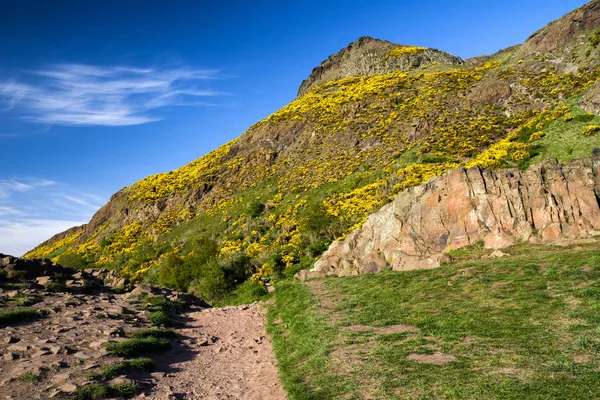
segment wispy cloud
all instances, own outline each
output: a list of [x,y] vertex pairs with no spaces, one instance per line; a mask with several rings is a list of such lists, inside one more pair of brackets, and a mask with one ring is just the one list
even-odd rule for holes
[[53,235],[73,226],[80,225],[91,218],[94,213],[106,202],[106,198],[66,184],[47,179],[31,178],[15,178],[0,180],[0,252],[15,255],[21,255]]
[[27,178],[23,179],[17,178],[13,178],[8,180],[0,180],[0,198],[6,198],[10,196],[13,192],[26,192],[35,188],[40,187],[45,187],[54,185],[56,182],[50,180],[44,179],[37,179]]
[[136,125],[156,121],[162,119],[157,110],[169,106],[213,105],[197,99],[217,96],[226,94],[214,90],[198,88],[199,82],[221,78],[218,70],[201,70],[181,68],[136,68],[120,66],[106,67],[78,64],[58,64],[45,69],[29,71],[25,74],[28,82],[13,80],[0,82],[0,98],[2,111],[18,110],[24,119],[40,123],[64,125],[91,125],[114,126]]

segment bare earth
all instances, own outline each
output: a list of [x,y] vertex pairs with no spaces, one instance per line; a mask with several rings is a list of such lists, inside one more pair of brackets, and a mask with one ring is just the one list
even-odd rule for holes
[[165,373],[152,374],[157,383],[151,393],[137,397],[151,399],[191,399],[222,400],[226,399],[273,400],[286,399],[286,395],[279,381],[271,342],[266,333],[264,323],[264,312],[259,304],[244,306],[208,309],[187,313],[186,327],[177,330],[186,346],[179,351],[173,351],[155,359],[158,371],[169,371]]

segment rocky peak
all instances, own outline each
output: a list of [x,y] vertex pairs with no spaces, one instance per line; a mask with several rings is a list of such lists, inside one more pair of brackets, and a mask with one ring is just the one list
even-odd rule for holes
[[531,35],[518,51],[518,56],[522,58],[533,55],[546,53],[558,50],[566,46],[571,43],[576,46],[578,44],[585,44],[585,34],[594,29],[600,27],[600,0],[593,0],[549,24]]
[[397,70],[407,71],[436,62],[458,64],[463,63],[460,58],[438,50],[420,47],[400,45],[383,40],[375,39],[365,35],[338,52],[332,55],[315,68],[307,79],[302,82],[297,95],[302,96],[313,88],[321,85],[327,82],[353,76],[367,76],[385,74]]

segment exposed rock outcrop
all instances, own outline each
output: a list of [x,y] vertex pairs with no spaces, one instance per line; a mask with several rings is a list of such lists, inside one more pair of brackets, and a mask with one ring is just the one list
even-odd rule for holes
[[600,235],[600,149],[595,149],[591,158],[582,158],[559,164],[556,159],[549,159],[526,170],[511,169],[492,171],[473,168],[468,170],[461,168],[452,170],[421,185],[406,190],[394,198],[393,202],[369,217],[364,226],[352,232],[345,240],[334,242],[310,272],[302,271],[300,278],[325,276],[331,274],[343,276],[376,272],[384,269],[407,270],[438,267],[445,258],[447,252],[482,240],[486,247],[495,249],[508,247],[519,240],[550,243],[566,239],[587,238]]
[[521,58],[536,54],[544,54],[558,50],[570,44],[573,46],[586,43],[585,34],[591,30],[600,26],[600,0],[594,0],[573,11],[532,34],[517,52],[517,57]]
[[307,79],[302,82],[297,95],[301,96],[314,88],[327,82],[353,76],[367,76],[385,74],[396,70],[407,71],[436,62],[441,63],[462,64],[462,59],[436,49],[427,49],[397,57],[390,56],[390,51],[395,48],[402,47],[391,42],[364,36],[328,58],[315,68]]
[[586,93],[580,102],[579,106],[586,111],[593,114],[600,115],[600,83],[596,83],[596,85]]

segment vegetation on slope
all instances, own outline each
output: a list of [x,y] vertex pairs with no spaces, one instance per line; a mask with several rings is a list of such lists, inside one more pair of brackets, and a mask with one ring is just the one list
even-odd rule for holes
[[[576,98],[595,83],[600,71],[582,69],[577,74],[563,73],[555,65],[540,58],[515,62],[507,52],[474,66],[434,65],[406,73],[398,71],[382,75],[353,77],[325,83],[250,128],[242,137],[175,171],[149,177],[120,192],[109,205],[115,211],[99,213],[96,230],[78,232],[59,241],[51,241],[29,253],[28,257],[51,257],[70,267],[100,266],[118,269],[123,276],[194,292],[213,302],[227,301],[233,290],[251,297],[266,294],[261,277],[289,277],[299,269],[310,266],[330,242],[362,224],[368,215],[406,187],[413,186],[458,165],[490,167],[526,166],[532,157],[551,156],[557,151],[552,140],[557,130],[580,130],[583,122],[599,123],[576,107]],[[572,156],[589,152],[598,134],[592,130],[587,138],[582,133]]]
[[[454,253],[456,264],[443,266],[439,269],[404,272],[386,272],[373,275],[312,281],[307,285],[287,283],[280,285],[268,317],[283,381],[291,399],[356,398],[387,399],[596,399],[600,386],[600,344],[598,340],[600,264],[600,251],[596,242],[588,245],[564,248],[520,244],[506,250],[514,256],[500,259],[485,259],[489,251],[478,247],[458,250]],[[440,360],[439,365],[416,361],[420,357]]]

